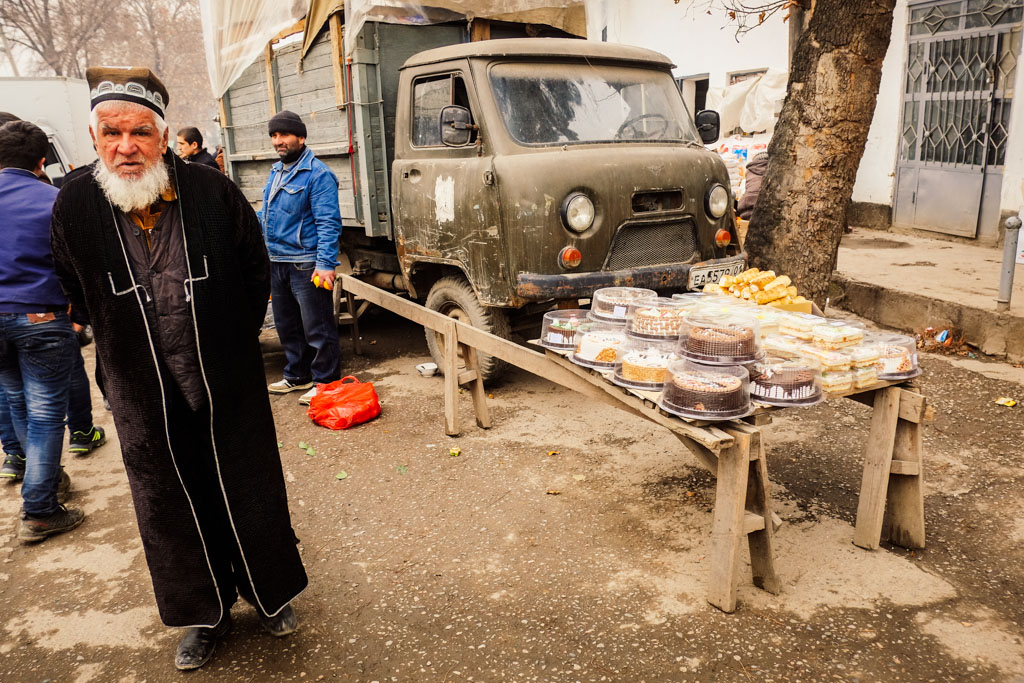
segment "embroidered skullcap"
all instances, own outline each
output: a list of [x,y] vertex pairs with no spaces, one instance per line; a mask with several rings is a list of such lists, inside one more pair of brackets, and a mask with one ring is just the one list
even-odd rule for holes
[[124,67],[102,66],[87,68],[86,77],[90,90],[91,108],[104,101],[117,100],[129,101],[148,107],[163,118],[169,98],[166,88],[157,76],[147,67]]

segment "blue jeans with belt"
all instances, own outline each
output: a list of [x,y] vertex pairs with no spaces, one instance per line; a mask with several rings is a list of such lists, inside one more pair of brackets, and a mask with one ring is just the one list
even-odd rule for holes
[[63,311],[46,315],[46,320],[34,322],[24,313],[0,313],[0,382],[6,393],[15,430],[25,451],[26,470],[22,491],[25,515],[36,517],[45,517],[55,512],[58,506],[56,495],[60,477],[60,468],[71,371],[77,349],[77,341],[67,314]]
[[337,324],[334,314],[333,297],[331,291],[315,287],[311,279],[315,266],[314,262],[298,263],[271,262],[271,301],[274,320],[286,357],[284,377],[293,383],[299,384],[308,382],[327,383],[340,379],[340,348]]

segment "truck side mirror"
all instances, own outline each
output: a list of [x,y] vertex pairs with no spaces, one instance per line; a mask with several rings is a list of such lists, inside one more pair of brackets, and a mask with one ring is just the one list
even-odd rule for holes
[[695,122],[699,136],[705,145],[712,144],[718,140],[720,133],[720,117],[718,112],[714,110],[703,110],[698,112],[695,118]]
[[469,144],[472,138],[472,132],[475,128],[470,111],[464,107],[456,105],[447,105],[441,109],[439,117],[441,140],[444,145],[454,147],[460,147]]

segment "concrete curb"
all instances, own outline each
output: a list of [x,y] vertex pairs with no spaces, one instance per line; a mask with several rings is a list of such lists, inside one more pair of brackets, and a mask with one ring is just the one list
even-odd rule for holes
[[885,326],[909,332],[922,330],[927,327],[953,326],[963,331],[966,341],[979,348],[983,353],[1006,358],[1014,362],[1024,361],[1024,317],[982,309],[861,281],[837,272],[832,277],[833,286],[840,290],[839,295],[832,298],[835,306]]

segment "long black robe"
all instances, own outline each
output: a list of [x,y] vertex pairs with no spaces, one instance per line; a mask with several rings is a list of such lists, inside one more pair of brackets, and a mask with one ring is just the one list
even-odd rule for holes
[[[230,521],[258,609],[272,617],[307,586],[307,578],[298,553],[288,511],[285,486],[258,338],[269,295],[269,262],[257,217],[237,187],[221,173],[203,165],[188,165],[170,153],[163,157],[177,186],[190,276],[190,297],[202,370],[208,390],[215,465]],[[208,557],[209,553],[180,473],[196,471],[188,453],[171,452],[167,397],[174,380],[161,368],[143,309],[144,289],[135,285],[111,204],[91,174],[83,174],[64,185],[54,207],[51,236],[56,271],[72,305],[88,313],[121,447],[161,619],[169,626],[215,625],[225,611]]]

